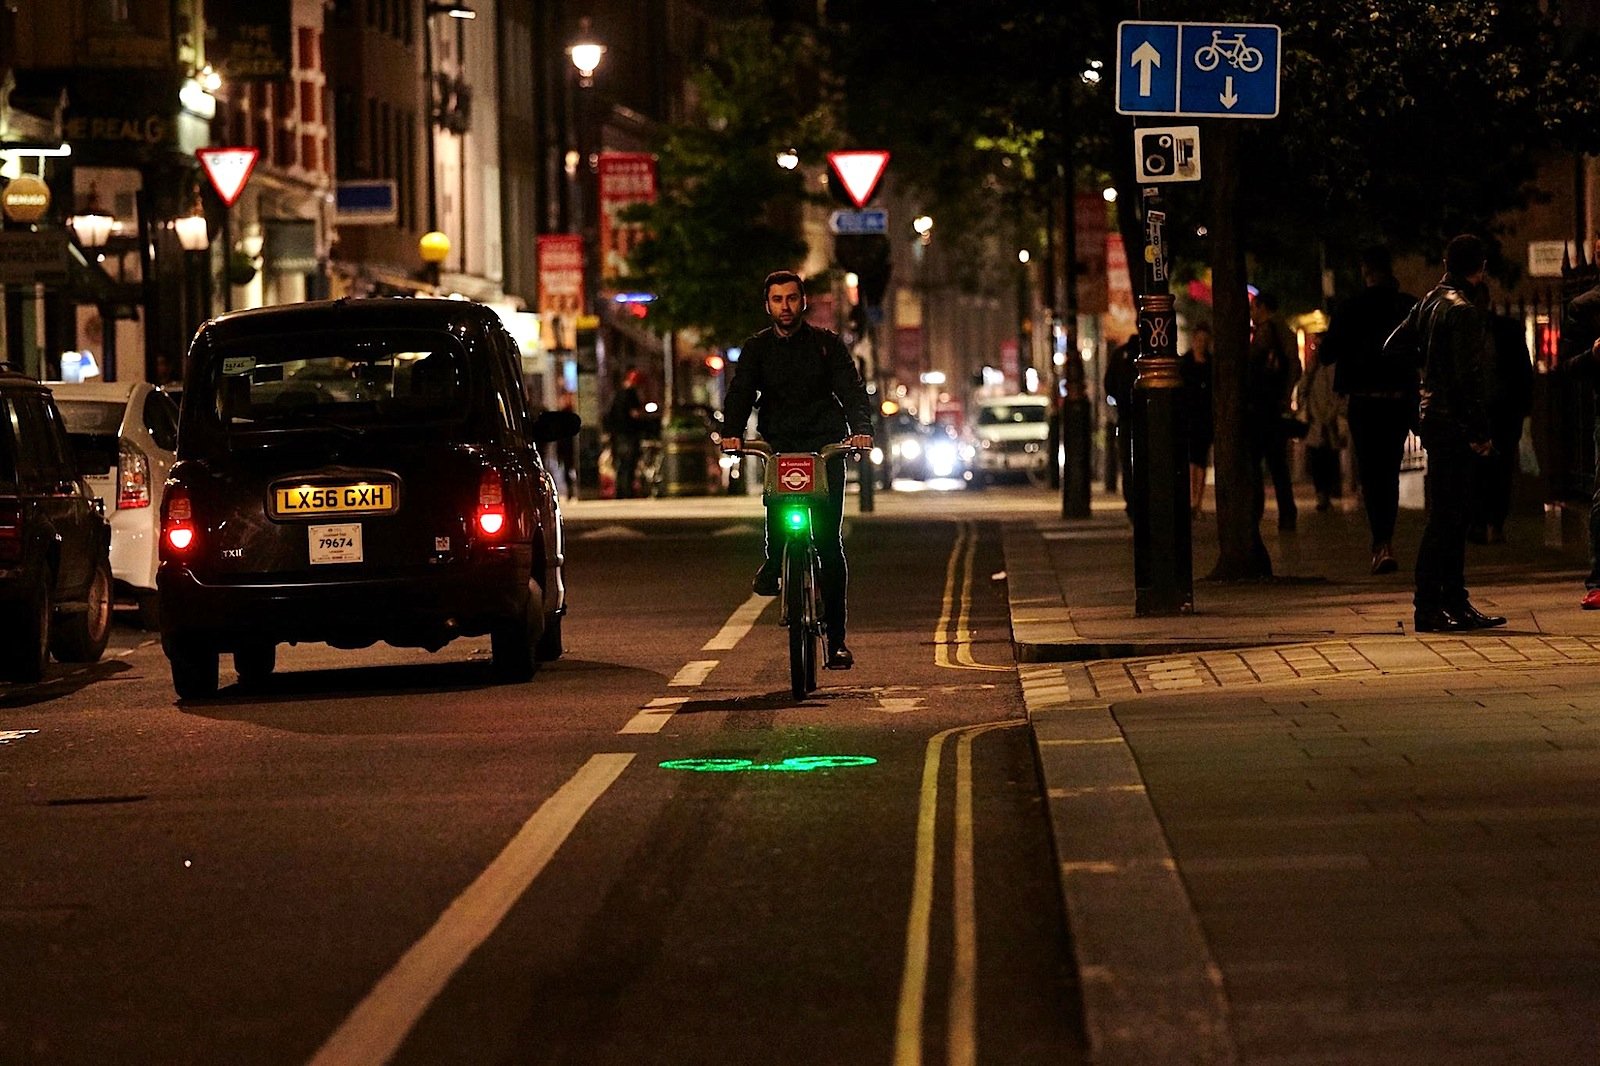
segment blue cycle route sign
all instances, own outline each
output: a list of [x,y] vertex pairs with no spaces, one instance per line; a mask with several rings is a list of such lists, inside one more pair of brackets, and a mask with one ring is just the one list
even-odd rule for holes
[[1281,29],[1277,25],[1236,23],[1173,23],[1125,21],[1118,26],[1118,63],[1116,75],[1116,110],[1121,114],[1271,119],[1278,115],[1281,65]]

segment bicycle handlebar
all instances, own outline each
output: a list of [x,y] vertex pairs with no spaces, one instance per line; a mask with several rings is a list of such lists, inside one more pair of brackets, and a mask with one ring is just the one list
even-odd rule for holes
[[[767,459],[779,453],[766,441],[757,439],[755,440],[743,440],[741,448],[725,451],[724,454],[752,455]],[[825,461],[845,453],[854,452],[858,457],[862,450],[846,441],[825,444],[814,453],[800,453],[804,454],[815,454]]]

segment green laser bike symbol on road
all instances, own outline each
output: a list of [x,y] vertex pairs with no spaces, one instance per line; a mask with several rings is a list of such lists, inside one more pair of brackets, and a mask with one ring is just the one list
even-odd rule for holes
[[875,764],[877,760],[871,757],[848,755],[818,755],[786,758],[778,762],[759,763],[746,758],[688,758],[663,761],[658,766],[664,769],[697,772],[723,773],[734,772],[778,772],[797,773]]

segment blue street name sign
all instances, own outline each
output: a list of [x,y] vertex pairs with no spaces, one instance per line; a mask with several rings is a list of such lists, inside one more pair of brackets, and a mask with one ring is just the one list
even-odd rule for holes
[[829,220],[829,231],[836,235],[878,235],[887,233],[888,223],[888,215],[885,209],[847,210],[841,209],[833,211]]
[[1278,115],[1281,65],[1281,28],[1275,25],[1235,23],[1171,23],[1124,21],[1118,26],[1118,65],[1116,75],[1116,110],[1121,114],[1268,119]]

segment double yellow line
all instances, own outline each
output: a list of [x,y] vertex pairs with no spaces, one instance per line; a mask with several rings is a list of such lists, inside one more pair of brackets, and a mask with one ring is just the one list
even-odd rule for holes
[[979,664],[973,656],[970,622],[972,598],[974,558],[978,539],[975,523],[963,520],[958,526],[956,539],[947,562],[946,577],[941,613],[934,636],[934,661],[936,666],[953,669],[1006,672],[1007,667]]
[[973,1066],[976,1062],[976,984],[977,954],[971,754],[973,739],[987,732],[1023,724],[1013,721],[947,728],[928,741],[921,785],[913,892],[906,934],[905,963],[897,1013],[894,1066],[923,1066],[922,1047],[933,907],[939,780],[945,739],[957,735],[952,862],[952,904],[953,954],[948,989],[947,1066]]

